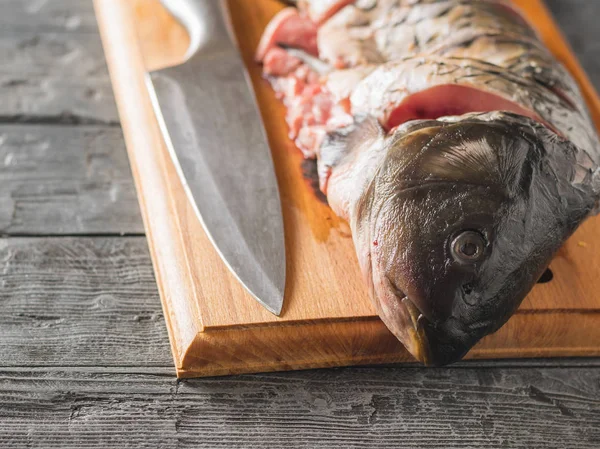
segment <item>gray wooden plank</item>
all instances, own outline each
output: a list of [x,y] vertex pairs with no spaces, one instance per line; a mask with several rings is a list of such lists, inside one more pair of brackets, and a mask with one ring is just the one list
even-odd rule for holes
[[168,337],[145,238],[141,237],[99,238],[16,238],[0,239],[0,359],[0,366],[172,366]]
[[[0,357],[0,367],[50,367],[69,366],[104,367],[166,367],[173,374],[168,338],[145,237],[64,237],[60,238],[12,238],[0,239]],[[553,360],[523,360],[492,362],[463,362],[457,368],[473,370],[491,368],[516,369],[526,366],[534,368],[600,368],[600,359],[557,359]]]
[[0,115],[0,122],[83,123],[93,123],[111,126],[118,126],[118,116],[99,36],[95,33],[90,34],[25,32],[4,32],[0,31]]
[[201,447],[372,447],[554,447],[591,448],[598,444],[600,412],[600,360],[570,359],[563,361],[507,361],[496,367],[492,362],[465,363],[452,368],[434,369],[390,367],[324,370],[178,381],[174,377],[164,322],[144,237],[87,238],[13,238],[0,240],[0,442],[0,447],[173,447],[186,444]]
[[0,16],[0,31],[13,31],[36,30],[42,32],[52,31],[57,32],[63,31],[71,33],[96,32],[96,24],[92,2],[87,0],[1,0],[2,12]]
[[172,448],[184,446],[214,448],[283,447],[306,448],[500,448],[598,448],[600,443],[600,374],[597,369],[507,368],[467,369],[377,368],[325,370],[178,381],[167,373],[142,370],[99,371],[74,369],[37,370],[21,368],[0,370],[0,447],[98,447],[149,447]]
[[138,234],[144,232],[121,129],[94,126],[62,126],[0,125],[0,235],[45,234]]

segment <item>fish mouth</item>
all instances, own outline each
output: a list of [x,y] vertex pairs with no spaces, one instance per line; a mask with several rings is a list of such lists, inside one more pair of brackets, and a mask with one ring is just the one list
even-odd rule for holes
[[[402,312],[395,318],[389,317],[391,322],[388,326],[409,352],[419,361],[427,365],[431,359],[428,340],[425,330],[424,324],[426,319],[422,312],[403,290],[399,288],[397,284],[392,277],[386,276],[388,292],[400,303]],[[384,319],[386,314],[380,314]]]
[[400,301],[410,320],[408,330],[408,341],[403,342],[408,351],[418,360],[427,366],[444,366],[462,359],[472,346],[476,340],[464,333],[459,326],[449,326],[445,323],[438,325],[432,322],[423,314],[419,308],[408,296],[404,295]]

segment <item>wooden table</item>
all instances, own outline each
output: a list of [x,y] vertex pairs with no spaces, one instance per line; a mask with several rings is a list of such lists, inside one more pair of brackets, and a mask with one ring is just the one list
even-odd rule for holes
[[[600,448],[600,359],[569,359],[462,363],[447,369],[425,369],[417,366],[323,370],[179,381],[175,378],[165,326],[91,3],[83,0],[2,0],[0,19],[0,319],[0,447],[212,447],[421,447]],[[600,2],[589,0],[548,0],[596,86],[600,87]]]

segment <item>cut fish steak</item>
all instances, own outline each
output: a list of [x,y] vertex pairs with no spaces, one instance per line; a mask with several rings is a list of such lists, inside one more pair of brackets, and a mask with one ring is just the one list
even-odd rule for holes
[[585,218],[598,212],[600,193],[600,143],[575,80],[542,44],[533,29],[509,0],[300,0],[275,16],[266,30],[256,55],[273,87],[286,106],[290,137],[307,158],[317,158],[320,187],[334,211],[350,223],[361,269],[374,304],[383,321],[415,357],[427,364],[443,365],[460,359],[479,339],[503,326],[533,286],[561,245]]

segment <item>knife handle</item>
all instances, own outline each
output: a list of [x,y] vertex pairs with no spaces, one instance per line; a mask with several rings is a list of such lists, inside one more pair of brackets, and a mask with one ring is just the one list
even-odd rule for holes
[[190,37],[190,46],[187,51],[185,58],[187,60],[200,52],[214,50],[223,50],[235,48],[229,31],[225,0],[160,0],[163,6],[186,28]]

